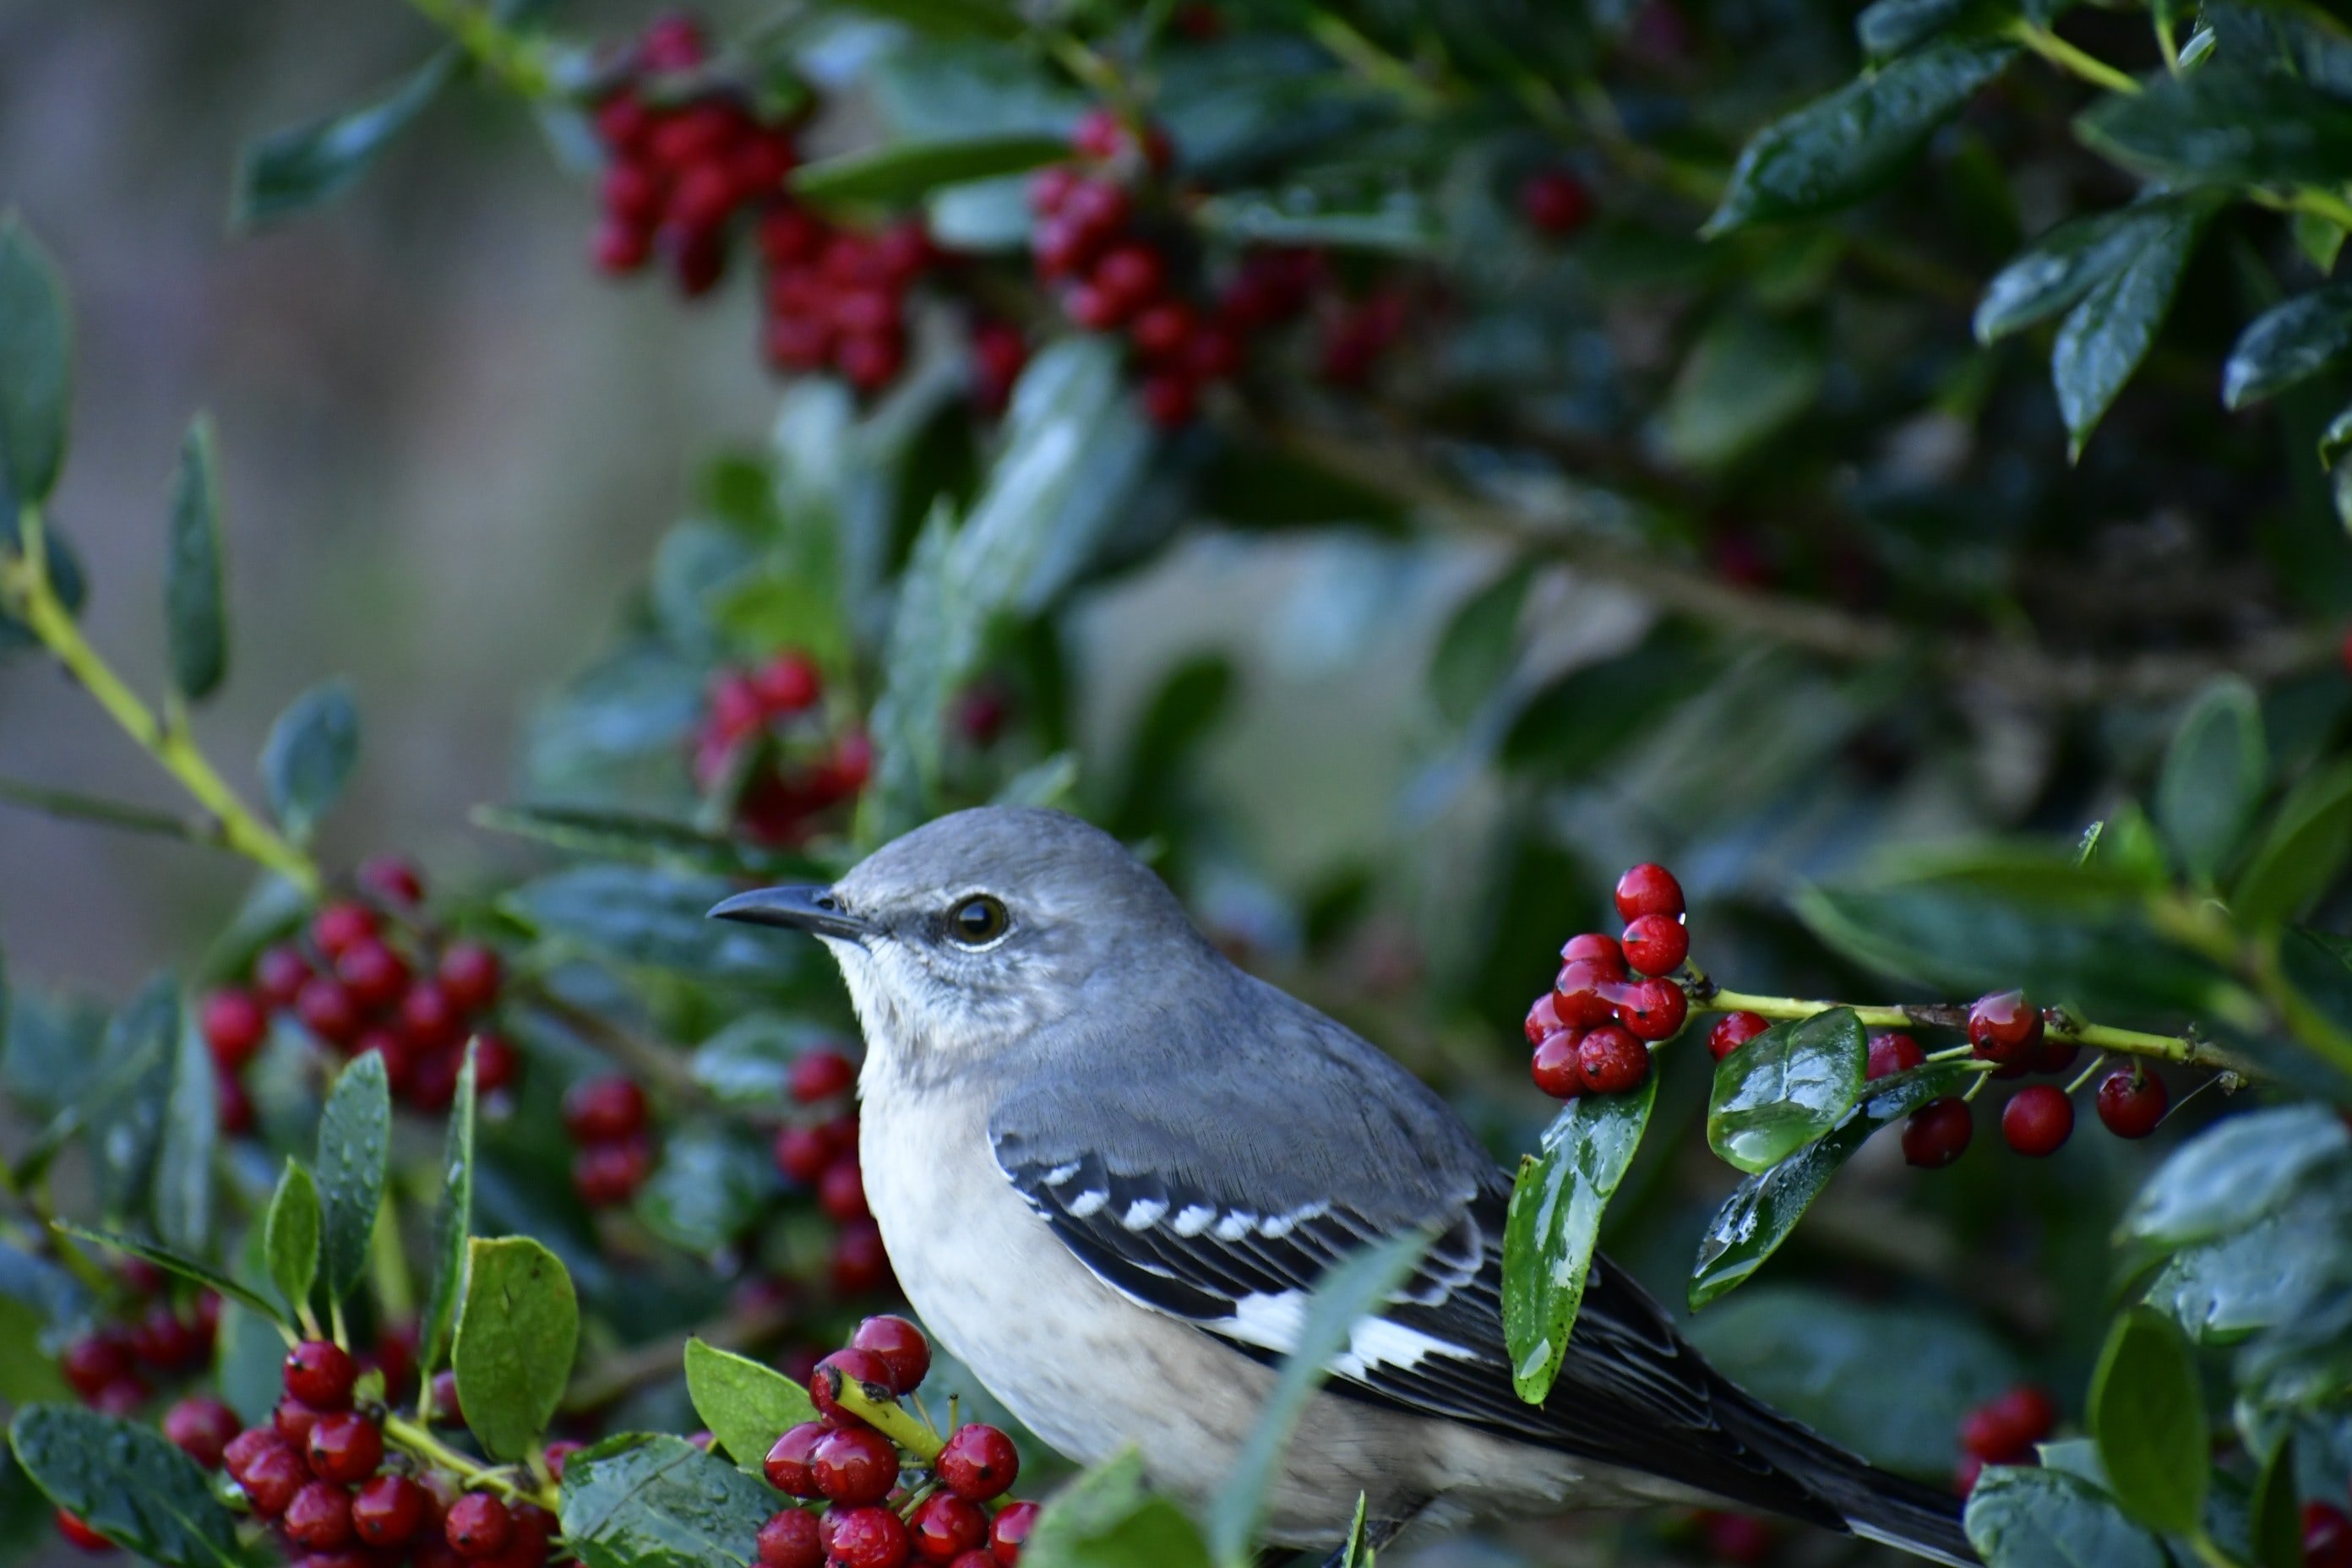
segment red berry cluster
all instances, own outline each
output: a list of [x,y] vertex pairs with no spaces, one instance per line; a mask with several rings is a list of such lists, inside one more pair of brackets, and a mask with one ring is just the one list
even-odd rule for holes
[[2315,1499],[2304,1504],[2301,1515],[2303,1560],[2305,1568],[2352,1568],[2352,1514],[2337,1505]]
[[562,1106],[562,1123],[576,1150],[572,1165],[572,1183],[581,1201],[592,1208],[617,1206],[629,1201],[653,1169],[654,1149],[648,1128],[648,1105],[641,1087],[625,1077],[611,1076],[580,1080],[568,1089]]
[[771,1518],[759,1532],[756,1552],[764,1568],[903,1568],[912,1561],[949,1568],[1015,1568],[1038,1510],[1034,1503],[1003,1501],[1019,1474],[1019,1453],[1002,1430],[975,1423],[957,1427],[931,1459],[910,1455],[840,1403],[831,1373],[903,1396],[917,1389],[929,1369],[930,1349],[919,1329],[902,1318],[880,1315],[862,1321],[847,1347],[821,1360],[809,1388],[822,1418],[784,1431],[762,1458],[766,1479],[787,1496],[823,1503],[823,1508],[789,1507]]
[[795,846],[805,841],[826,811],[856,798],[870,777],[873,757],[870,738],[855,724],[832,731],[824,721],[823,679],[814,659],[796,650],[784,650],[757,668],[723,668],[710,679],[704,721],[692,742],[691,764],[697,786],[706,793],[734,788],[738,825],[749,835],[764,842]]
[[772,1150],[777,1170],[788,1182],[814,1193],[822,1211],[838,1226],[832,1258],[833,1283],[845,1296],[881,1290],[890,1279],[888,1260],[866,1203],[858,1155],[858,1121],[847,1100],[857,1078],[856,1065],[840,1051],[818,1049],[803,1053],[792,1063],[786,1085],[791,1100],[814,1118],[788,1122],[777,1134]]
[[310,1036],[347,1057],[381,1054],[394,1099],[422,1111],[442,1111],[452,1102],[467,1038],[476,1041],[478,1091],[487,1094],[514,1082],[520,1059],[503,1037],[481,1026],[499,998],[503,969],[498,952],[483,943],[461,939],[433,945],[419,932],[388,927],[383,910],[408,917],[423,903],[423,879],[407,861],[387,858],[362,868],[359,883],[375,902],[350,900],[329,903],[313,917],[304,942],[276,944],[260,952],[245,982],[215,990],[203,1000],[198,1021],[218,1072],[222,1125],[233,1134],[249,1131],[253,1112],[240,1075],[266,1042],[272,1015],[290,1014]]
[[1687,993],[1671,976],[1689,952],[1684,895],[1676,879],[1662,866],[1643,863],[1626,870],[1614,889],[1616,908],[1626,924],[1618,938],[1596,931],[1580,934],[1565,944],[1553,988],[1537,1000],[1526,1017],[1525,1031],[1532,1046],[1531,1076],[1543,1092],[1566,1100],[1584,1093],[1620,1093],[1638,1088],[1650,1075],[1650,1044],[1669,1038],[1680,1029],[1687,1015]]
[[100,1329],[69,1343],[63,1352],[59,1367],[68,1384],[86,1405],[118,1415],[132,1414],[152,1396],[153,1381],[182,1376],[203,1369],[212,1357],[221,1302],[215,1293],[203,1290],[184,1310],[165,1298],[163,1273],[142,1259],[130,1258],[118,1272],[126,1292],[122,1306],[130,1321]]
[[526,1500],[507,1501],[486,1492],[458,1493],[452,1477],[415,1468],[403,1457],[388,1457],[380,1408],[362,1405],[357,1398],[360,1365],[348,1352],[331,1342],[307,1340],[289,1350],[283,1366],[283,1396],[269,1425],[236,1433],[231,1415],[224,1437],[217,1419],[201,1429],[203,1450],[173,1436],[198,1462],[223,1467],[255,1516],[274,1522],[308,1568],[339,1568],[412,1563],[422,1568],[452,1568],[464,1562],[485,1562],[498,1568],[535,1568],[548,1561],[558,1526],[551,1512]]
[[1958,1429],[1962,1455],[1954,1480],[1955,1488],[1962,1496],[1971,1492],[1983,1468],[1989,1465],[2028,1466],[2037,1463],[2036,1446],[2050,1437],[2059,1418],[2055,1403],[2046,1391],[2035,1385],[2019,1385],[1966,1414]]
[[1589,188],[1574,174],[1565,170],[1547,169],[1529,175],[1519,186],[1517,196],[1520,216],[1528,226],[1549,238],[1565,238],[1582,229],[1593,216],[1594,203]]

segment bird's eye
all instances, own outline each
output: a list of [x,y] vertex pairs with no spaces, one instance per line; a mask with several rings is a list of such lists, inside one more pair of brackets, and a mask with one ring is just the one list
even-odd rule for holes
[[1006,907],[996,898],[982,894],[965,900],[949,912],[948,931],[959,942],[973,946],[983,945],[1003,934],[1010,922]]

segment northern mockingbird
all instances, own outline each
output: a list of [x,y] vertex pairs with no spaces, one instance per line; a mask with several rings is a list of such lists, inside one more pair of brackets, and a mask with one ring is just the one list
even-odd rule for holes
[[1135,1446],[1155,1487],[1197,1505],[1223,1482],[1327,1269],[1369,1242],[1420,1227],[1439,1237],[1377,1316],[1361,1320],[1300,1423],[1270,1489],[1269,1540],[1320,1548],[1346,1537],[1360,1490],[1384,1536],[1408,1523],[1668,1501],[1764,1510],[1858,1534],[1947,1563],[1975,1563],[1952,1498],[1877,1470],[1757,1401],[1710,1369],[1627,1276],[1596,1257],[1560,1376],[1540,1408],[1515,1396],[1498,1309],[1502,1237],[1511,1183],[1443,1099],[1358,1035],[1228,963],[1198,933],[1168,888],[1110,836],[1059,812],[992,806],[950,815],[883,847],[832,887],[774,888],[730,898],[713,915],[812,932],[837,958],[869,1047],[859,1079],[863,1179],[899,1281],[925,1323],[1041,1439],[1082,1464]]

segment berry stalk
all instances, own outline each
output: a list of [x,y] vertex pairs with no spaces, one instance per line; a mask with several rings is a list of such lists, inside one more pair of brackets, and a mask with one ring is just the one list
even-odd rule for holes
[[833,1402],[889,1438],[927,1465],[936,1465],[945,1442],[929,1426],[901,1406],[887,1387],[848,1377],[838,1366],[821,1366],[818,1374],[826,1383]]
[[387,1411],[382,1426],[385,1438],[431,1464],[456,1473],[474,1488],[494,1490],[518,1500],[532,1501],[552,1508],[558,1500],[552,1486],[530,1487],[517,1483],[506,1469],[486,1466],[441,1442],[428,1428],[409,1418]]

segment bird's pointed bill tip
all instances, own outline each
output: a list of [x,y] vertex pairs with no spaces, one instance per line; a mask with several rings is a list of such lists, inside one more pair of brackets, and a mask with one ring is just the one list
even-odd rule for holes
[[821,936],[857,937],[870,929],[866,921],[851,914],[831,889],[818,885],[790,885],[750,890],[730,896],[712,907],[706,917],[807,931]]

